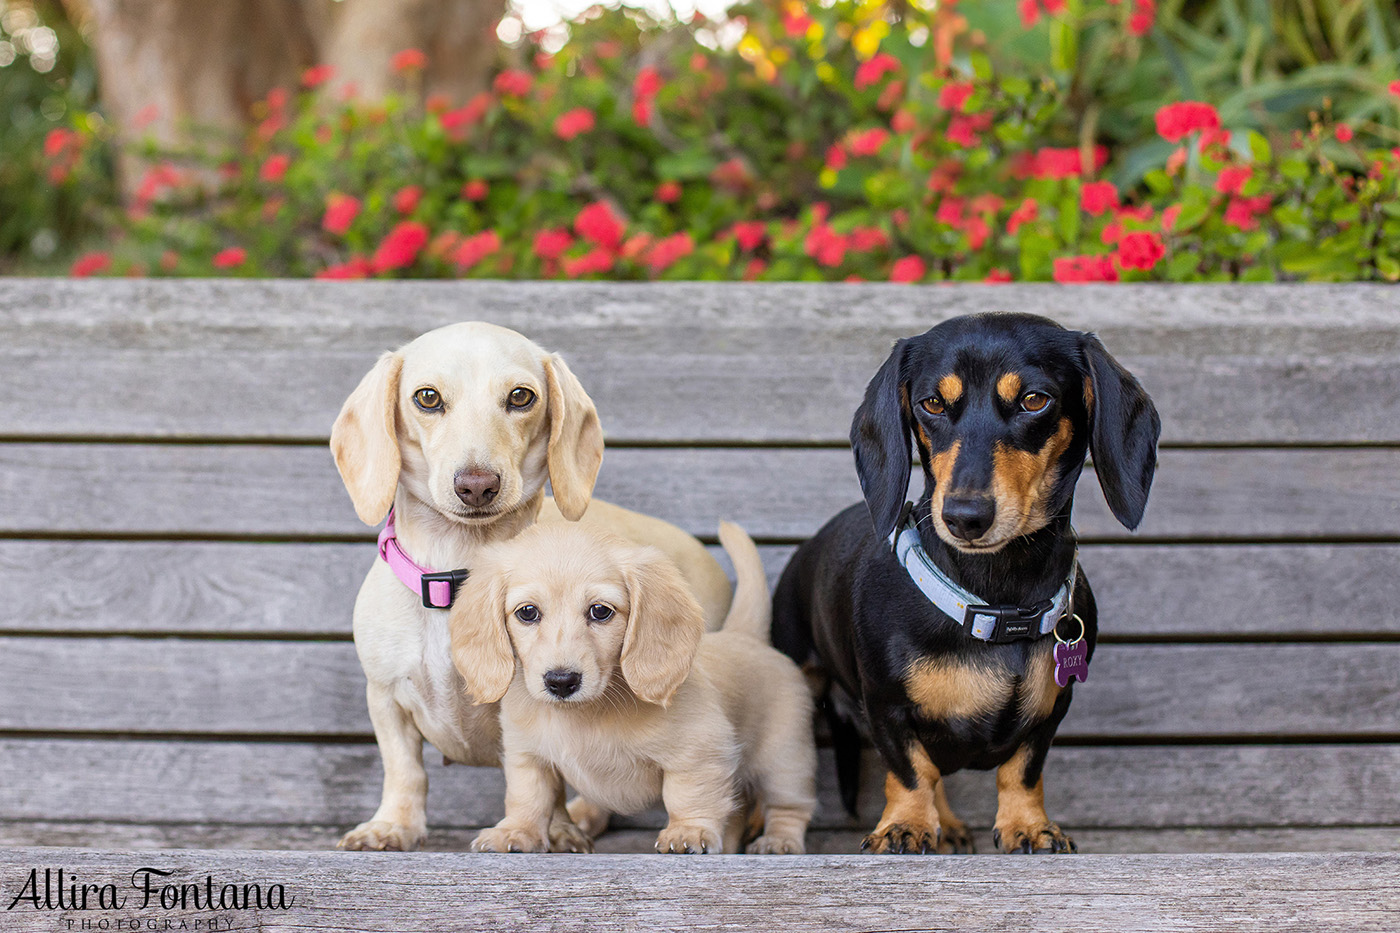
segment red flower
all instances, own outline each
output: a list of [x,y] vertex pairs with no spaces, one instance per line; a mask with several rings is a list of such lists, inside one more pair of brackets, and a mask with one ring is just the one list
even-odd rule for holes
[[1067,7],[1067,0],[1041,0],[1042,6],[1047,14],[1053,16],[1063,13]]
[[1163,106],[1157,111],[1155,119],[1158,135],[1170,142],[1178,142],[1192,132],[1200,130],[1212,130],[1220,127],[1220,118],[1215,108],[1207,103],[1190,101],[1186,101]]
[[323,229],[331,233],[342,235],[347,231],[361,209],[361,202],[356,198],[333,191],[327,198],[326,207],[322,222]]
[[583,208],[574,219],[574,230],[587,241],[607,250],[616,251],[622,242],[625,226],[623,221],[606,202],[598,201]]
[[755,258],[749,261],[745,268],[743,277],[745,281],[755,281],[767,270],[768,264],[762,259]]
[[495,230],[488,230],[467,238],[457,247],[452,256],[452,262],[462,271],[475,267],[488,256],[498,251],[501,246],[501,239]]
[[880,82],[885,74],[898,71],[901,66],[899,60],[890,54],[882,52],[861,63],[857,68],[854,79],[854,85],[857,90],[863,90]]
[[994,193],[985,193],[973,197],[969,203],[969,210],[976,214],[996,214],[1004,205],[1004,199]]
[[824,219],[818,219],[804,240],[804,251],[821,265],[829,267],[839,266],[844,260],[848,245],[846,238],[832,230],[830,226],[826,224]]
[[99,251],[85,254],[74,261],[70,269],[70,276],[75,277],[87,277],[107,270],[111,265],[111,257],[109,253]]
[[1028,29],[1034,26],[1039,19],[1040,15],[1040,8],[1038,0],[1019,0],[1018,5],[1018,11],[1022,22],[1023,28]]
[[1258,224],[1257,216],[1266,211],[1271,205],[1271,198],[1268,194],[1250,198],[1242,197],[1233,198],[1227,206],[1224,216],[1224,222],[1244,231],[1248,231],[1257,228]]
[[1007,232],[1014,235],[1023,224],[1034,221],[1038,215],[1038,204],[1033,198],[1026,198],[1016,210],[1012,212],[1007,222]]
[[53,158],[63,153],[71,146],[76,147],[79,141],[78,133],[65,128],[56,128],[49,131],[45,137],[44,146],[45,157]]
[[1081,151],[1076,148],[1065,148],[1045,147],[1032,154],[1023,157],[1014,168],[1014,172],[1019,178],[1031,177],[1043,179],[1069,179],[1097,171],[1107,164],[1108,153],[1106,147],[1098,144],[1091,152],[1093,165],[1086,170],[1084,166]]
[[469,201],[478,202],[483,200],[489,195],[489,186],[487,182],[481,179],[470,179],[464,183],[461,189],[461,193],[462,197]]
[[1400,97],[1400,80],[1394,80],[1389,83],[1388,88],[1389,93],[1397,97]]
[[516,69],[507,69],[496,76],[493,83],[493,87],[496,92],[505,96],[524,97],[528,95],[533,85],[533,79],[529,73]]
[[428,242],[429,236],[426,226],[421,223],[406,221],[398,223],[381,242],[370,261],[373,271],[380,272],[401,268],[411,265]]
[[737,156],[720,164],[710,173],[709,178],[713,184],[731,191],[742,191],[751,185],[753,181],[753,174],[743,159]]
[[855,133],[850,139],[849,145],[851,154],[857,157],[876,156],[889,137],[889,132],[879,127]]
[[1151,30],[1156,16],[1155,0],[1135,0],[1133,10],[1129,18],[1127,26],[1129,33],[1135,36],[1142,36]]
[[325,83],[334,77],[336,69],[330,64],[318,64],[304,70],[301,76],[301,83],[304,88],[313,89]]
[[783,28],[789,37],[797,37],[804,36],[814,21],[801,10],[800,4],[796,12],[790,7],[786,8],[783,15]]
[[331,266],[317,273],[315,279],[331,280],[364,279],[373,274],[375,270],[369,260],[363,257],[353,257],[345,263]]
[[566,229],[561,228],[543,230],[536,233],[533,242],[533,250],[536,256],[543,260],[555,260],[572,245],[573,239]]
[[682,232],[664,238],[656,242],[647,254],[646,262],[653,274],[661,273],[681,259],[694,251],[695,245],[689,232]]
[[865,252],[889,245],[889,236],[881,229],[877,227],[855,227],[848,238],[848,245],[851,250],[857,252]]
[[212,260],[213,267],[220,269],[236,268],[245,262],[247,254],[245,249],[237,247],[231,247],[223,250],[215,254]]
[[663,81],[659,72],[656,68],[648,66],[640,69],[635,77],[633,85],[633,95],[638,98],[645,99],[653,99],[663,86]]
[[958,226],[962,220],[964,209],[964,199],[950,196],[942,200],[934,216],[938,222],[952,226]]
[[570,278],[577,278],[584,275],[605,273],[611,269],[614,261],[612,253],[602,248],[595,248],[583,256],[564,260],[563,265],[564,274]]
[[490,93],[482,92],[473,97],[468,103],[459,108],[441,113],[437,118],[446,135],[456,141],[465,139],[467,129],[481,120],[489,109],[492,101]]
[[1335,128],[1335,135],[1337,140],[1344,143],[1349,142],[1354,138],[1354,131],[1347,123],[1340,123]]
[[980,250],[985,243],[991,232],[990,227],[982,217],[974,216],[967,219],[962,228],[964,234],[968,237],[969,247],[972,251]]
[[1119,279],[1118,273],[1110,256],[1087,255],[1056,258],[1053,263],[1053,280],[1063,284],[1098,282],[1113,282]]
[[1162,215],[1162,229],[1169,232],[1174,228],[1177,219],[1182,210],[1182,206],[1178,204],[1172,205],[1164,209]]
[[1250,178],[1252,173],[1250,168],[1246,166],[1227,166],[1220,171],[1215,184],[1215,190],[1221,193],[1235,195],[1240,194],[1243,187]]
[[893,263],[888,281],[900,283],[912,283],[923,279],[927,271],[926,264],[920,256],[904,256]]
[[167,250],[162,253],[159,263],[159,266],[162,271],[169,273],[175,272],[179,264],[179,256],[174,250]]
[[391,68],[397,73],[421,70],[427,66],[427,56],[422,50],[415,48],[407,48],[393,55],[390,61]]
[[730,232],[735,238],[738,245],[742,251],[751,252],[761,245],[766,237],[766,224],[761,221],[744,221],[737,222],[731,227]]
[[670,204],[676,202],[682,196],[682,186],[676,182],[668,180],[661,183],[657,186],[654,192],[654,197],[658,202]]
[[1162,239],[1158,234],[1150,232],[1130,232],[1124,234],[1119,241],[1116,256],[1119,265],[1125,269],[1133,269],[1146,270],[1150,269],[1165,256],[1166,251]]
[[979,133],[990,127],[993,118],[989,112],[975,114],[961,115],[955,115],[950,120],[946,135],[949,140],[965,148],[974,148],[980,143]]
[[992,268],[982,282],[989,284],[1001,284],[1013,281],[1011,273],[1003,268]]
[[647,126],[651,123],[652,110],[652,106],[649,100],[642,98],[634,98],[631,109],[633,121],[639,126]]
[[260,170],[260,179],[269,183],[278,183],[282,181],[290,165],[291,159],[288,154],[277,154],[269,157],[263,164]]
[[973,84],[966,82],[951,82],[944,85],[940,90],[938,100],[938,105],[946,110],[961,111],[974,90]]
[[583,133],[592,130],[596,124],[595,116],[590,110],[580,107],[569,111],[558,117],[554,124],[554,133],[563,140],[571,140]]
[[827,151],[825,157],[825,168],[838,172],[846,166],[847,162],[847,155],[845,149],[838,143],[830,146]]
[[897,133],[903,133],[910,132],[916,128],[917,122],[913,114],[906,110],[901,109],[895,112],[891,119],[891,129]]
[[1118,204],[1119,194],[1116,188],[1111,182],[1106,181],[1086,182],[1081,188],[1080,197],[1081,208],[1086,213],[1092,216],[1099,216]]
[[395,209],[399,214],[404,215],[412,213],[417,207],[420,202],[423,192],[422,186],[410,185],[398,191],[393,197],[392,202]]

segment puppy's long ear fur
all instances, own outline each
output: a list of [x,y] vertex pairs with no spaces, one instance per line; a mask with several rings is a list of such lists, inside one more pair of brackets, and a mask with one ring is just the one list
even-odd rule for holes
[[401,464],[396,432],[397,395],[403,360],[398,353],[385,353],[364,377],[345,402],[332,428],[330,443],[336,465],[358,515],[363,522],[372,526],[383,520],[394,500]]
[[565,518],[571,521],[579,521],[588,506],[602,460],[604,445],[601,425],[593,402],[561,357],[553,353],[544,358],[548,395],[548,411],[550,431],[547,459],[551,487],[556,504]]
[[505,619],[506,582],[503,573],[483,568],[472,573],[461,587],[450,611],[449,626],[453,662],[477,705],[499,701],[511,684],[515,671],[515,659]]
[[1127,528],[1134,529],[1141,523],[1157,464],[1157,444],[1161,427],[1160,418],[1150,398],[1136,379],[1113,358],[1093,334],[1082,336],[1082,347],[1087,365],[1092,397],[1088,400],[1092,424],[1090,447],[1097,476],[1106,501],[1116,518]]
[[906,343],[900,340],[867,387],[865,397],[854,416],[850,436],[860,483],[878,537],[885,538],[893,531],[905,499],[912,465],[911,427],[904,397],[904,363]]
[[620,659],[622,674],[634,694],[644,701],[666,706],[689,673],[705,629],[703,612],[675,564],[654,548],[641,548],[626,570],[630,608]]

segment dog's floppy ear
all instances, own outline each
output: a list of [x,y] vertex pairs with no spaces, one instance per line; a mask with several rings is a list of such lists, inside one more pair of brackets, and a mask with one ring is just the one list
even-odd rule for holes
[[506,622],[506,582],[503,574],[483,567],[473,571],[459,590],[450,610],[449,623],[452,660],[477,705],[499,701],[511,684],[515,670],[515,660]]
[[854,416],[850,437],[861,487],[878,536],[885,539],[894,529],[906,497],[912,462],[911,433],[904,380],[905,340],[896,343],[890,355],[867,386],[865,397]]
[[358,515],[363,522],[372,526],[383,520],[394,500],[401,464],[396,432],[397,397],[403,360],[398,353],[385,353],[364,377],[345,402],[332,428],[330,443],[336,465]]
[[665,706],[688,675],[705,629],[703,612],[676,565],[659,551],[652,548],[640,548],[626,569],[629,600],[629,614],[621,654],[621,673],[634,694],[644,701]]
[[1141,522],[1157,464],[1157,444],[1161,426],[1159,416],[1150,398],[1136,379],[1111,356],[1095,335],[1085,334],[1080,340],[1088,371],[1086,399],[1091,421],[1090,449],[1098,479],[1106,501],[1116,518],[1127,528],[1135,529]]
[[601,425],[593,402],[561,357],[553,353],[544,358],[548,394],[547,407],[550,431],[547,458],[548,469],[553,496],[562,516],[571,521],[579,521],[588,506],[602,460],[604,445]]

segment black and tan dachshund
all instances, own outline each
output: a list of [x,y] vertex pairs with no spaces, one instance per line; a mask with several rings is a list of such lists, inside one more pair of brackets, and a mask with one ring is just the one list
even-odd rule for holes
[[[1073,494],[1088,452],[1111,512],[1130,530],[1140,523],[1156,467],[1160,420],[1148,395],[1092,334],[1068,330],[1047,319],[1025,314],[992,314],[953,318],[916,337],[900,340],[871,382],[853,420],[851,439],[865,502],[845,509],[795,552],[775,591],[774,643],[822,682],[844,804],[855,812],[861,735],[872,741],[888,769],[884,815],[861,847],[876,852],[971,852],[972,838],[948,806],[941,778],[960,769],[997,769],[998,804],[994,837],[1002,851],[1075,851],[1074,843],[1045,815],[1042,777],[1047,751],[1071,701],[1072,679],[1057,670],[1057,646],[1092,653],[1098,623],[1092,591],[1077,564],[1076,537],[1070,523]],[[918,444],[925,490],[910,512],[905,505],[913,459],[910,438]],[[950,615],[932,601],[939,591],[963,593]]]

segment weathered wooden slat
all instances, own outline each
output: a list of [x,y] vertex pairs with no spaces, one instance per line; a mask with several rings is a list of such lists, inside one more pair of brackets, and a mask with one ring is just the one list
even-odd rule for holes
[[[0,821],[0,847],[51,846],[130,850],[170,849],[175,848],[214,850],[243,849],[331,852],[347,825],[274,825],[235,823],[202,824],[83,821]],[[1280,827],[1160,829],[1070,829],[1083,855],[1167,853],[1192,854],[1305,852],[1394,852],[1400,849],[1400,828],[1388,825],[1371,827]],[[597,853],[650,854],[657,832],[649,829],[611,829],[595,843]],[[856,853],[865,830],[809,830],[806,841],[808,854],[852,855]],[[467,852],[479,828],[433,828],[422,850],[429,852]],[[995,853],[990,827],[972,827],[977,853]]]
[[[377,749],[370,744],[64,739],[4,739],[0,741],[0,821],[57,821],[120,820],[136,823],[311,825],[353,826],[377,807],[382,775]],[[1387,744],[1331,745],[1056,747],[1049,756],[1045,781],[1047,807],[1054,818],[1072,830],[1400,826],[1394,802],[1400,794],[1400,746]],[[501,818],[505,782],[497,769],[441,766],[441,756],[429,747],[425,752],[430,784],[429,823],[435,832],[491,825]],[[877,756],[867,749],[858,817],[849,816],[838,800],[830,751],[822,750],[819,771],[820,803],[812,826],[821,830],[868,830],[883,807],[883,774]],[[946,778],[954,809],[974,827],[991,827],[997,806],[993,774],[967,771]],[[660,828],[662,812],[615,818],[615,827]]]
[[[326,448],[289,446],[0,443],[0,534],[20,535],[62,532],[106,534],[294,536],[373,536],[355,516]],[[1165,450],[1141,535],[1166,539],[1400,537],[1400,449],[1259,450]],[[757,538],[800,538],[812,534],[828,517],[860,498],[850,453],[840,449],[621,449],[608,452],[596,490],[601,498],[673,521],[698,535],[713,536],[720,519],[735,519]],[[1076,525],[1087,539],[1118,540],[1130,537],[1108,512],[1091,471],[1086,471],[1076,503]]]
[[[0,638],[0,730],[301,736],[370,734],[363,699],[363,675],[352,645],[346,642],[291,642],[16,636]],[[1101,645],[1088,683],[1080,687],[1060,736],[1099,740],[1129,737],[1236,736],[1392,736],[1400,734],[1400,643],[1348,643],[1340,644]]]
[[[130,888],[134,871],[147,866],[169,871],[168,883],[283,883],[291,902],[285,910],[225,911],[213,915],[264,930],[333,930],[434,931],[445,929],[537,930],[566,928],[748,931],[756,929],[885,930],[1006,930],[1149,931],[1324,929],[1391,931],[1400,901],[1400,856],[1393,854],[1083,856],[1062,858],[830,856],[783,857],[614,855],[560,856],[505,855],[166,851],[135,853],[73,849],[19,848],[0,852],[0,871],[7,880],[27,878],[35,866],[59,865],[94,884],[112,883],[135,897],[106,916],[131,919],[209,920],[211,912],[189,904],[170,911],[139,907],[141,896]],[[26,904],[0,915],[0,930],[28,930],[59,915],[35,912]],[[94,916],[70,911],[74,919]]]
[[[354,594],[375,553],[370,544],[0,540],[0,632],[95,632],[349,637]],[[1400,633],[1400,545],[1107,545],[1084,546],[1080,554],[1099,601],[1102,637],[1169,638],[1287,637],[1392,637]],[[795,548],[787,544],[761,547],[772,585]],[[710,548],[724,562],[722,549]]]
[[[74,283],[51,280],[10,280],[0,299],[0,365],[14,391],[0,391],[0,435],[65,436],[324,437],[343,399],[377,355],[433,327],[459,320],[484,319],[517,328],[567,357],[595,398],[614,440],[844,440],[862,389],[896,338],[920,332],[948,315],[1032,307],[1071,326],[1097,331],[1159,400],[1169,442],[1400,441],[1400,394],[1390,377],[1400,359],[1395,295],[1383,288],[1296,286],[1116,286],[1100,289],[792,285],[469,283],[357,283],[351,291],[331,283],[284,282]],[[63,386],[64,406],[38,405],[19,386]]]

